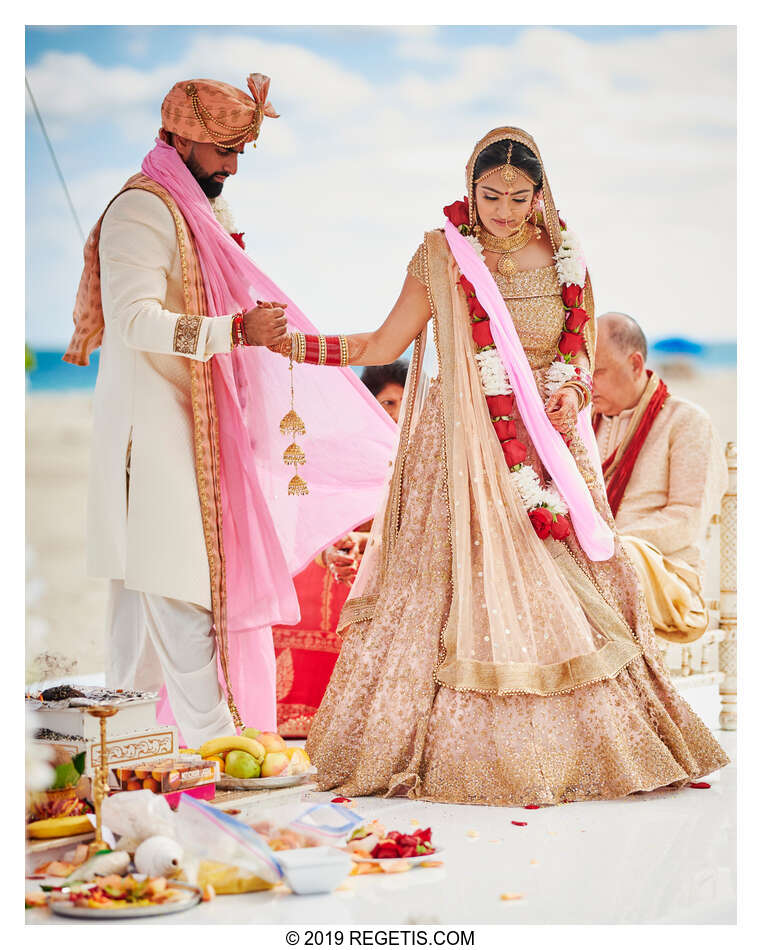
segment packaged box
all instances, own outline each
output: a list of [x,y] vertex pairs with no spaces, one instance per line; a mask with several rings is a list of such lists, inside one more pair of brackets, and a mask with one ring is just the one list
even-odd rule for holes
[[[121,767],[130,767],[153,761],[164,761],[168,756],[176,754],[178,750],[177,733],[175,727],[156,725],[148,732],[116,737],[107,737],[107,763],[111,773]],[[99,739],[70,739],[34,740],[43,744],[51,744],[70,752],[72,757],[83,751],[86,753],[85,766],[85,774],[92,779],[100,765],[101,751]]]
[[197,786],[216,782],[216,763],[193,762],[181,759],[163,759],[156,761],[116,768],[116,776],[121,790],[128,791],[144,788],[159,794],[165,794],[183,791]]

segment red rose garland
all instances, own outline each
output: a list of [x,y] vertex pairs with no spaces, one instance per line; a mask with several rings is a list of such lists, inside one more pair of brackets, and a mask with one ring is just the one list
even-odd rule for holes
[[[515,398],[512,394],[486,396],[488,410],[507,464],[511,471],[520,470],[527,456],[527,446],[518,439],[514,418]],[[558,341],[558,360],[568,364],[582,349],[584,343],[582,331],[589,318],[583,306],[583,290],[577,283],[562,283],[561,294],[566,313],[564,329]],[[478,353],[496,348],[491,332],[489,316],[478,300],[473,285],[462,274],[459,283],[464,292],[471,321],[472,334]],[[552,512],[546,505],[538,505],[527,512],[536,532],[541,539],[551,536],[557,540],[562,540],[570,534],[571,526],[565,515]],[[465,236],[470,236],[468,200],[465,198],[444,208],[444,213],[453,225]]]

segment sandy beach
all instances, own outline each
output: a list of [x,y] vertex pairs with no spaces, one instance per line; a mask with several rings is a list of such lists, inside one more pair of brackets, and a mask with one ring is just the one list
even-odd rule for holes
[[[85,571],[85,511],[89,463],[92,396],[89,392],[42,392],[28,394],[26,410],[27,446],[27,648],[26,671],[27,682],[59,676],[97,674],[105,669],[104,640],[107,582],[86,577]],[[736,439],[736,373],[734,369],[708,370],[687,375],[685,369],[655,365],[674,394],[698,403],[709,411],[724,443]]]

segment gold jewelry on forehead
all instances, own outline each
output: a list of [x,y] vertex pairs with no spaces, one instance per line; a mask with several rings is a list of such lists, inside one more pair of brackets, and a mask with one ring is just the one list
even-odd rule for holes
[[536,184],[530,176],[524,171],[516,166],[511,164],[511,160],[513,147],[513,141],[509,145],[505,164],[489,170],[482,175],[476,180],[475,185],[477,185],[496,172],[499,171],[504,182],[510,187],[514,185],[518,178],[523,177],[535,188]]
[[[194,83],[188,83],[185,89],[186,94],[190,99],[197,120],[208,134],[214,144],[223,148],[234,148],[253,137],[252,145],[256,148],[256,142],[263,119],[263,110],[257,101],[252,100],[255,110],[253,121],[243,126],[233,126],[216,119],[213,115],[200,101],[197,88]],[[209,120],[230,134],[226,137],[221,133],[212,131],[208,124]]]
[[531,184],[533,188],[537,186],[534,180],[525,172],[516,166],[507,163],[497,168],[493,168],[478,178],[474,184],[478,185],[497,171],[500,171],[501,176],[506,185],[510,187],[514,185],[519,178],[523,178]]

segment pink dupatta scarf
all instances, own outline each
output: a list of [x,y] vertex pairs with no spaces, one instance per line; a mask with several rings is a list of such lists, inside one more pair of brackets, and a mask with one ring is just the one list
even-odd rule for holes
[[[213,377],[219,424],[222,482],[223,537],[227,582],[228,624],[230,633],[278,624],[295,624],[299,618],[299,607],[292,579],[318,552],[375,513],[397,442],[397,428],[352,370],[301,365],[294,368],[295,407],[304,420],[308,434],[300,439],[308,460],[300,471],[310,487],[308,497],[287,496],[287,483],[293,471],[283,464],[282,452],[290,440],[280,434],[279,422],[290,406],[290,378],[288,361],[262,347],[249,347],[213,357]],[[316,332],[302,312],[252,261],[216,220],[208,199],[173,147],[157,140],[157,145],[144,159],[141,171],[171,193],[192,233],[202,272],[209,316],[226,315],[255,306],[257,299],[287,303],[289,328]]]
[[[614,539],[611,530],[596,509],[588,488],[561,436],[552,426],[538,392],[529,364],[506,305],[489,270],[471,245],[447,219],[445,226],[445,235],[458,267],[475,288],[477,298],[489,315],[491,332],[514,394],[522,420],[543,464],[565,501],[580,545],[592,561],[607,561],[614,554]],[[577,425],[580,436],[593,459],[599,459],[589,409],[579,415]]]

